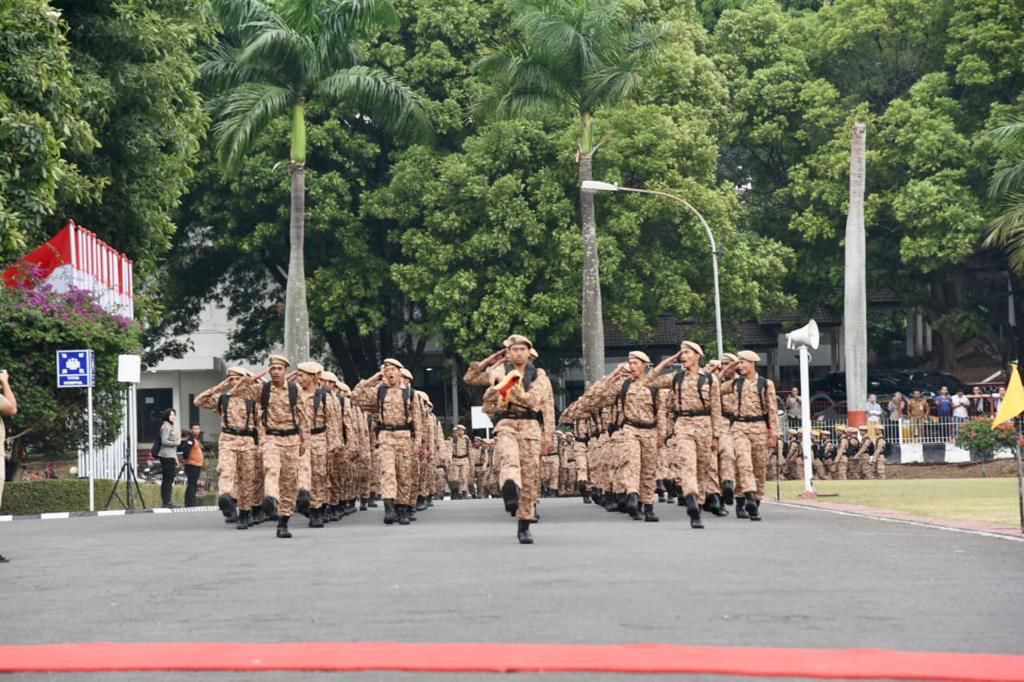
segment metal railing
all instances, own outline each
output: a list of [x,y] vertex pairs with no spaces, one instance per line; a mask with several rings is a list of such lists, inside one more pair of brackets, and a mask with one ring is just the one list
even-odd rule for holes
[[[959,431],[971,418],[951,418],[928,417],[921,419],[904,418],[897,421],[886,418],[879,422],[869,422],[869,433],[876,437],[881,434],[890,444],[900,445],[907,444],[953,444]],[[830,417],[813,419],[811,429],[827,432],[834,445],[844,436],[847,423],[844,419]],[[791,428],[800,429],[800,420],[792,420],[783,414],[780,418],[780,427],[787,430]],[[1021,429],[1020,419],[1017,425]]]

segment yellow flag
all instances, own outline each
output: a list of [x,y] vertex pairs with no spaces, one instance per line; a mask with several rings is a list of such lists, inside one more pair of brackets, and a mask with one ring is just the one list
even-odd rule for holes
[[1016,364],[1013,364],[1012,370],[1006,393],[1003,401],[993,422],[993,427],[1014,419],[1024,411],[1024,385],[1022,385],[1021,378]]

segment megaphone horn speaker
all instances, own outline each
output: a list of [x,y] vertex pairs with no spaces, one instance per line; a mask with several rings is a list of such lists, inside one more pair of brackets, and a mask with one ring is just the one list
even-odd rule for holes
[[812,319],[804,326],[786,334],[787,344],[790,349],[795,349],[805,345],[811,349],[818,349],[820,340],[819,331],[816,322]]

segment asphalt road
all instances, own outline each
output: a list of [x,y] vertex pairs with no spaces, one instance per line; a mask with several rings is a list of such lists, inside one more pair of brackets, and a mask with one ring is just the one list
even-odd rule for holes
[[[0,551],[13,561],[0,567],[3,644],[109,641],[347,641],[613,643],[650,642],[711,645],[828,648],[870,647],[923,651],[1024,653],[1024,543],[764,504],[761,524],[731,518],[706,518],[704,531],[689,529],[684,509],[659,504],[660,524],[647,524],[570,499],[544,500],[532,547],[515,543],[515,525],[496,500],[440,502],[410,527],[383,526],[381,509],[362,512],[316,531],[293,519],[293,540],[277,540],[271,523],[241,532],[223,523],[218,512],[0,523]],[[193,675],[78,676],[74,679],[193,679]],[[464,678],[381,673],[357,678],[391,680]],[[297,679],[301,676],[247,674],[216,679]],[[582,675],[559,675],[558,680],[585,679]],[[34,679],[63,679],[68,676],[30,676]],[[542,677],[518,674],[517,681]],[[588,682],[606,676],[587,674]]]

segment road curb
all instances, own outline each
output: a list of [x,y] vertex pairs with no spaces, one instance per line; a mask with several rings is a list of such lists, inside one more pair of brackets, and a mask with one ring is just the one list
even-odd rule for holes
[[772,500],[765,500],[772,504],[799,509],[816,511],[844,516],[848,516],[871,519],[882,522],[902,524],[944,531],[962,533],[1011,541],[1020,543],[1024,543],[1024,536],[1017,536],[1006,533],[965,528],[953,525],[944,524],[940,522],[915,518],[897,518],[880,514],[846,510],[827,507],[820,503],[809,503],[787,502]]
[[23,515],[0,515],[0,523],[31,520],[51,520],[88,517],[107,517],[146,514],[162,514],[193,513],[219,511],[217,506],[202,506],[187,508],[162,508],[127,510],[105,510],[93,512],[57,512]]

